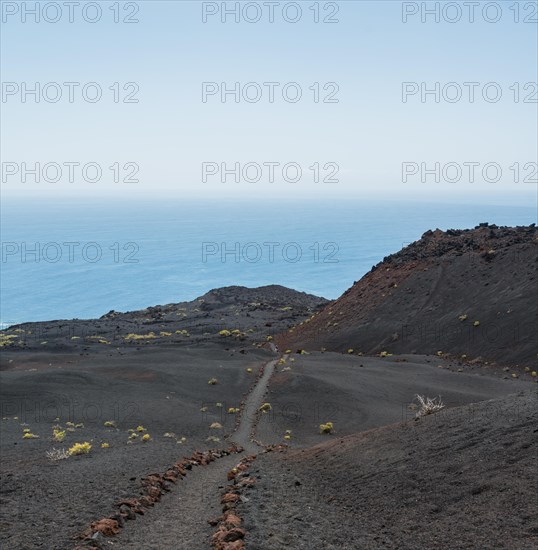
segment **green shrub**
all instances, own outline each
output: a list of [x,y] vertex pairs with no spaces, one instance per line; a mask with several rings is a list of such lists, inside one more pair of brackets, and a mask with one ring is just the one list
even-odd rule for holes
[[126,340],[142,340],[153,339],[157,338],[153,331],[145,335],[130,333],[123,338]]
[[83,442],[85,443],[76,443],[70,448],[69,448],[68,452],[70,456],[82,454],[88,454],[93,446],[88,442]]
[[323,424],[320,424],[319,428],[320,430],[320,434],[330,434],[333,432],[333,428],[334,426],[332,422],[327,422]]
[[61,442],[65,439],[66,433],[66,431],[64,430],[54,429],[53,432],[53,440],[57,442]]

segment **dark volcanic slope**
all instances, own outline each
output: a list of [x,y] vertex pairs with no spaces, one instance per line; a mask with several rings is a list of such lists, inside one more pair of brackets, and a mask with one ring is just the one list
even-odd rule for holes
[[[75,546],[73,538],[97,519],[117,511],[114,501],[139,495],[142,477],[154,472],[165,472],[174,462],[198,449],[229,447],[223,436],[234,430],[236,415],[226,413],[228,407],[238,407],[254,381],[262,364],[273,357],[269,351],[252,347],[244,354],[223,350],[221,346],[209,344],[191,349],[160,345],[141,349],[125,348],[112,356],[99,349],[88,356],[71,353],[2,352],[12,357],[9,367],[0,373],[0,549],[5,550],[71,550]],[[46,453],[53,449],[67,449],[76,443],[89,442],[92,446],[90,454],[57,461],[48,460]],[[143,425],[152,441],[132,440],[130,431]],[[67,432],[62,443],[52,440],[54,425]],[[39,438],[23,439],[24,428]],[[212,422],[220,422],[222,429],[210,429]],[[213,377],[218,379],[217,385],[209,385],[208,380]],[[108,443],[110,448],[101,448],[101,443]],[[116,426],[105,426],[111,420]],[[207,439],[217,437],[220,441]]]
[[344,438],[329,436],[327,442],[308,449],[260,455],[255,465],[259,479],[246,495],[248,499],[238,510],[245,521],[248,548],[259,550],[308,550],[315,548],[347,550],[410,549],[475,549],[532,550],[538,547],[536,456],[538,451],[537,432],[538,410],[535,391],[524,391],[504,398],[446,410],[423,418],[372,430]]
[[276,339],[282,347],[346,351],[350,348],[368,354],[386,351],[390,353],[435,353],[439,351],[460,355],[465,354],[468,359],[480,357],[505,364],[536,365],[537,347],[538,288],[536,247],[537,235],[535,226],[511,228],[482,224],[473,230],[428,231],[416,242],[385,259],[335,301],[318,314]]
[[[102,348],[123,346],[184,345],[215,341],[229,345],[247,345],[252,342],[265,341],[268,336],[282,331],[310,316],[329,301],[322,298],[276,285],[255,288],[233,286],[212,290],[194,301],[148,307],[142,310],[124,313],[111,311],[97,320],[60,320],[16,325],[0,332],[0,346],[11,351],[23,350],[58,351],[88,351]],[[223,329],[231,332],[226,336],[218,335]]]
[[326,440],[326,436],[319,433],[319,424],[333,421],[335,434],[345,436],[414,417],[411,403],[416,403],[416,394],[432,397],[439,396],[448,408],[500,397],[534,386],[531,373],[520,373],[516,379],[512,372],[482,364],[468,364],[435,356],[362,357],[331,352],[311,352],[307,355],[292,354],[283,365],[280,361],[275,374],[271,379],[266,399],[272,406],[270,413],[262,415],[257,426],[257,438],[267,444],[285,443],[284,436],[288,429],[292,431],[290,443],[293,447],[314,445]]

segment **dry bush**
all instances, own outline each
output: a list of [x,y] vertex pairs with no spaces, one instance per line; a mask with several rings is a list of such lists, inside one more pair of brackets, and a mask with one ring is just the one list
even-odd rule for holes
[[440,396],[433,398],[422,396],[417,394],[416,399],[418,402],[418,410],[416,414],[417,417],[420,417],[428,415],[433,414],[445,408]]

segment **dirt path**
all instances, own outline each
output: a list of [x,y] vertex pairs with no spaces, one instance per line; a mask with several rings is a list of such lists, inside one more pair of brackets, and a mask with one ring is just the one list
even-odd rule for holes
[[251,440],[251,433],[255,426],[258,409],[263,402],[264,396],[267,390],[269,381],[275,369],[278,358],[267,363],[264,368],[264,371],[257,384],[248,395],[243,408],[239,425],[235,431],[230,437],[231,440],[244,448],[246,452],[250,454],[258,452],[259,448],[257,444]]
[[247,397],[238,427],[229,439],[246,449],[243,453],[226,456],[207,465],[194,468],[183,480],[179,482],[168,495],[163,496],[162,501],[135,522],[130,522],[118,537],[110,541],[109,545],[128,550],[173,548],[179,550],[193,550],[209,548],[210,537],[214,529],[208,525],[207,520],[219,516],[221,512],[221,490],[227,482],[226,474],[244,455],[259,452],[259,446],[251,440],[251,434],[255,426],[257,409],[262,404],[269,380],[275,369],[278,358],[267,363],[264,367],[264,371],[256,385]]

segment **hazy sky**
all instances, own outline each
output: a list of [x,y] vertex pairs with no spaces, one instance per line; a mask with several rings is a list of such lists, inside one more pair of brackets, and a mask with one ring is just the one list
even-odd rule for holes
[[[305,195],[338,198],[357,196],[508,201],[527,205],[536,198],[537,102],[537,13],[532,10],[536,2],[489,2],[494,5],[485,14],[483,2],[475,7],[474,22],[470,24],[467,6],[458,20],[456,3],[440,2],[440,22],[426,13],[426,22],[421,22],[420,2],[373,1],[272,3],[274,22],[269,22],[269,7],[262,2],[145,1],[145,2],[100,2],[73,6],[73,23],[62,1],[36,20],[23,10],[32,8],[34,2],[2,2],[2,136],[3,196],[203,198],[270,197],[277,199]],[[22,163],[33,169],[36,162],[50,165],[38,184],[30,172],[22,182]],[[231,89],[240,82],[238,104],[229,93],[223,103],[220,93],[224,82]],[[240,23],[229,13],[225,22],[221,20],[224,4],[229,10],[240,4]],[[421,100],[421,90],[434,90],[437,82],[441,94],[438,103],[433,93]],[[40,101],[21,90],[40,84]],[[221,175],[223,166],[232,171],[240,163],[239,184],[234,174]],[[439,163],[439,182],[434,173],[425,173]],[[97,17],[97,3],[103,12],[95,24],[88,21]],[[98,84],[102,99],[92,102]],[[297,165],[303,171],[300,180],[295,182]],[[123,18],[138,19],[138,23],[122,23]],[[402,82],[409,94],[402,101]],[[303,93],[299,101],[293,102],[298,89]],[[469,181],[469,170],[475,171],[474,181]],[[269,91],[274,90],[274,102],[269,101]],[[401,10],[409,14],[404,24]],[[130,96],[137,103],[122,102]],[[70,164],[74,180],[69,182]]]

